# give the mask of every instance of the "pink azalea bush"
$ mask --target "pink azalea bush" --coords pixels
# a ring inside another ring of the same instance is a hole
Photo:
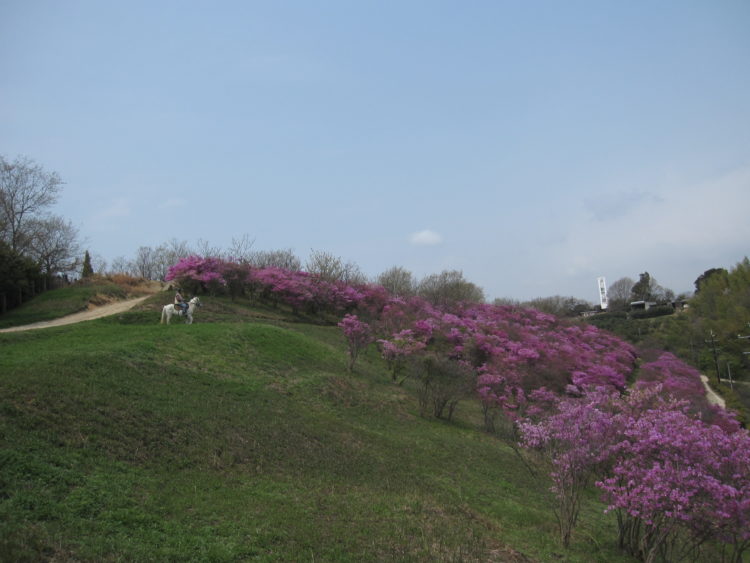
[[[197,293],[200,291],[214,291],[226,285],[226,281],[223,276],[224,263],[221,259],[209,257],[205,258],[197,256],[191,256],[181,259],[178,263],[170,267],[165,277],[165,281],[175,281],[191,293]]]
[[[691,412],[707,422],[718,425],[732,433],[738,426],[735,415],[718,406],[709,404],[700,372],[668,352],[661,352],[656,359],[642,365],[636,383],[637,387],[645,387],[660,385],[663,391],[676,399],[688,401]]]
[[[477,393],[484,407],[486,427],[491,427],[494,416],[501,411],[512,418],[520,417],[533,404],[532,393],[539,388],[562,394],[577,394],[592,384],[622,390],[635,365],[636,353],[632,346],[592,326],[582,327],[565,323],[553,316],[536,311],[486,305],[460,306],[448,312],[414,298],[410,300],[395,299],[384,307],[380,325],[382,331],[393,331],[378,340],[384,357],[392,366],[396,359],[402,360],[407,356],[425,351],[437,351],[450,358],[467,362],[475,368],[477,376]]]
[[[520,423],[523,445],[539,454],[551,468],[549,472],[558,503],[557,511],[562,541],[566,546],[577,519],[581,492],[595,478],[609,512],[616,513],[621,547],[642,560],[677,560],[694,556],[708,539],[715,538],[731,547],[733,561],[739,561],[750,543],[750,435],[736,426],[730,431],[692,416],[688,404],[666,396],[658,385],[633,390],[625,395],[601,389],[588,391],[580,397],[561,398],[556,407],[538,420],[526,419]]]
[[[387,293],[381,286],[367,285],[354,286],[341,282],[331,282],[306,272],[275,267],[253,268],[248,265],[220,258],[191,256],[183,259],[168,269],[166,281],[176,281],[194,293],[209,291],[213,293],[228,292],[234,297],[244,294],[272,305],[286,304],[295,312],[305,311],[312,314],[325,313],[342,314],[358,310],[361,315],[378,316],[387,299]]]
[[[347,342],[349,359],[348,366],[349,372],[352,372],[355,363],[361,351],[365,349],[373,340],[371,329],[367,323],[360,321],[356,315],[347,314],[337,325],[342,329]]]

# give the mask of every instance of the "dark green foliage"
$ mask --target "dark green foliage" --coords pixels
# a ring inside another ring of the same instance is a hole
[[[94,273],[89,252],[86,249],[85,253],[82,267],[81,276],[83,278],[87,278],[93,275]]]
[[[16,307],[42,289],[43,281],[42,274],[38,265],[28,258],[13,250],[5,243],[0,240],[0,300],[4,299],[5,308],[8,310]],[[2,301],[0,301],[0,314],[4,313]]]
[[[641,319],[657,317],[666,315],[670,315],[674,313],[674,308],[670,305],[661,305],[659,306],[653,306],[647,309],[639,310],[635,310],[630,313],[630,317],[634,319]]]
[[[421,416],[431,415],[437,418],[443,418],[450,421],[460,400],[470,396],[474,388],[475,377],[471,368],[465,364],[436,355],[427,355],[419,364],[415,379],[419,382],[419,389],[418,393]]]
[[[652,288],[652,280],[650,275],[647,271],[639,275],[639,281],[635,283],[635,284],[631,290],[631,299],[634,301],[650,301],[654,299]]]
[[[696,279],[694,283],[695,291],[696,296],[700,291],[704,283],[705,283],[712,277],[716,275],[720,276],[726,283],[728,277],[728,273],[726,269],[722,268],[712,268],[707,270]]]

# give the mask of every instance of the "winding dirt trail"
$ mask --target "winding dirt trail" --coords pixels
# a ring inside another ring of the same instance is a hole
[[[722,408],[726,408],[726,404],[724,399],[715,393],[711,388],[708,383],[709,379],[706,375],[701,375],[701,379],[703,383],[706,390],[707,398],[710,404],[717,405],[721,406]]]
[[[0,329],[0,333],[25,331],[72,324],[100,318],[120,313],[128,310],[151,296],[147,295],[141,297],[112,303],[97,307],[93,309],[76,313],[56,319],[48,321],[43,321],[26,325],[13,327],[4,329]]]

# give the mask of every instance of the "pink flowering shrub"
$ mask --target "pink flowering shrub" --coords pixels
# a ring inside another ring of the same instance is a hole
[[[419,334],[410,329],[404,329],[395,334],[389,339],[380,339],[377,341],[380,346],[381,353],[386,362],[391,375],[392,381],[402,384],[409,374],[407,373],[403,378],[399,379],[402,375],[408,359],[413,357],[416,353],[425,349],[427,345],[425,341]]]
[[[596,485],[603,490],[608,509],[617,513],[622,545],[628,552],[645,560],[652,560],[657,556],[671,561],[695,555],[700,545],[710,538],[716,538],[732,546],[736,560],[740,560],[742,553],[750,543],[750,439],[746,431],[727,432],[718,426],[707,424],[689,415],[686,406],[673,402],[661,402],[656,407],[616,417],[620,440],[614,445],[610,472]]]
[[[476,375],[476,393],[482,402],[486,428],[493,428],[497,415],[501,413],[512,419],[520,418],[533,403],[532,393],[539,388],[560,394],[581,394],[589,386],[604,386],[612,389],[623,390],[635,364],[636,354],[632,346],[619,339],[592,326],[581,327],[564,322],[553,316],[536,311],[486,305],[459,305],[447,312],[416,298],[409,299],[394,298],[384,306],[378,329],[382,337],[378,339],[384,357],[392,368],[401,369],[407,356],[429,352],[472,365]]]
[[[522,421],[519,425],[524,447],[537,451],[548,470],[553,483],[552,489],[558,501],[555,511],[563,546],[568,547],[580,512],[581,495],[608,458],[616,430],[609,403],[619,396],[617,392],[600,390],[589,393],[580,399],[563,399],[557,403],[554,413],[538,422]]]
[[[699,416],[705,422],[718,425],[731,433],[739,427],[735,415],[718,406],[710,405],[706,396],[706,391],[699,371],[668,352],[662,352],[655,360],[642,365],[636,383],[637,387],[645,387],[660,385],[663,391],[678,400],[683,400],[689,403],[691,412]]]
[[[342,329],[347,342],[349,359],[348,366],[349,373],[352,372],[355,363],[361,351],[365,349],[373,340],[372,333],[369,325],[359,320],[356,315],[347,314],[337,325]]]
[[[170,267],[165,277],[165,281],[177,281],[188,293],[198,293],[202,291],[216,292],[227,284],[222,274],[225,265],[223,259],[207,257],[190,256],[180,260],[177,264]]]
[[[523,445],[536,452],[548,466],[558,504],[557,511],[562,541],[567,545],[578,516],[580,492],[595,478],[610,512],[616,513],[621,547],[642,560],[678,560],[695,556],[702,544],[711,537],[725,543],[732,549],[732,561],[741,561],[742,554],[750,544],[750,437],[746,430],[729,430],[703,422],[690,414],[687,403],[666,398],[660,385],[638,388],[625,395],[603,390],[585,392],[580,398],[562,398],[554,409],[536,420],[529,418],[520,423]]]

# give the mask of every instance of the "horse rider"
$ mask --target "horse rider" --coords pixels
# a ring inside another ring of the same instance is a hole
[[[174,300],[175,307],[181,309],[182,309],[182,314],[186,314],[188,307],[188,303],[186,303],[180,292],[180,288],[177,288]]]

